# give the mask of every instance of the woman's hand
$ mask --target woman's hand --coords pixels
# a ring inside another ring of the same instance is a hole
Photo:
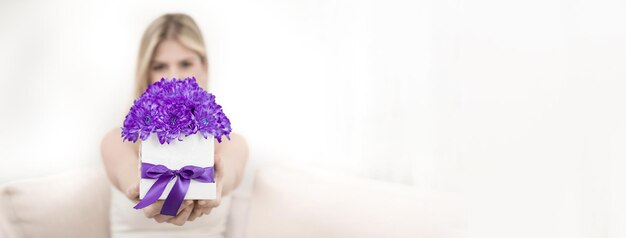
[[[142,209],[146,217],[150,219],[154,219],[156,222],[161,223],[165,222],[180,226],[184,225],[186,221],[190,219],[190,216],[193,210],[195,205],[193,201],[189,200],[185,200],[181,206],[176,216],[172,216],[160,214],[161,209],[164,203],[163,199],[156,202]],[[139,183],[137,182],[127,189],[126,196],[132,201],[136,203],[140,202],[139,195]]]
[[[223,186],[224,168],[221,157],[215,153],[214,158],[216,190],[216,198],[211,200],[194,200],[194,203],[192,205],[193,210],[188,218],[189,221],[193,221],[197,218],[210,213],[212,209],[219,206],[221,201]]]

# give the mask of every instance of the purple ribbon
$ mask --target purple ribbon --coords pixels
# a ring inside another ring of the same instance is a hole
[[[205,167],[205,168],[189,165],[183,167],[179,170],[172,170],[163,165],[156,165],[142,162],[141,171],[141,178],[150,179],[157,179],[157,181],[153,184],[144,197],[134,208],[137,209],[142,209],[156,202],[161,196],[170,180],[174,178],[178,178],[167,197],[159,214],[174,216],[176,215],[186,195],[191,179],[205,183],[214,183],[214,167]]]

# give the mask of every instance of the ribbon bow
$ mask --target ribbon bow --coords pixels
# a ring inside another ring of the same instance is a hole
[[[141,171],[141,178],[156,179],[158,180],[153,184],[144,197],[134,208],[137,209],[142,209],[157,201],[161,196],[170,180],[174,178],[178,178],[167,197],[160,212],[161,214],[175,216],[183,201],[188,190],[191,179],[205,183],[214,183],[214,167],[205,167],[205,168],[189,165],[183,167],[179,170],[172,170],[163,165],[156,165],[142,162]]]

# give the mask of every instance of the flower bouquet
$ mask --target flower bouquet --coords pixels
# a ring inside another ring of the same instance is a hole
[[[232,130],[228,119],[223,112],[221,106],[215,102],[215,96],[202,89],[193,77],[182,79],[163,79],[148,86],[146,90],[133,104],[124,121],[121,135],[124,141],[143,141],[140,148],[140,169],[141,173],[140,184],[140,201],[134,208],[141,209],[159,200],[165,200],[161,213],[167,215],[175,215],[184,199],[216,199],[216,186],[214,178],[214,138],[221,143],[223,135],[230,139],[229,135]]]

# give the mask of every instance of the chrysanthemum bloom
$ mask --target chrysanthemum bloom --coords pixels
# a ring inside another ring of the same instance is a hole
[[[199,132],[205,139],[212,135],[220,142],[223,135],[230,139],[229,135],[232,130],[228,119],[223,112],[221,106],[215,102],[215,96],[202,89],[197,83],[194,77],[181,80],[172,79],[168,80],[163,78],[159,81],[152,84],[145,91],[134,103],[126,117],[122,129],[122,138],[134,142],[140,139],[145,141],[152,133],[156,134],[161,144],[170,142],[176,139],[181,141],[185,137]]]

